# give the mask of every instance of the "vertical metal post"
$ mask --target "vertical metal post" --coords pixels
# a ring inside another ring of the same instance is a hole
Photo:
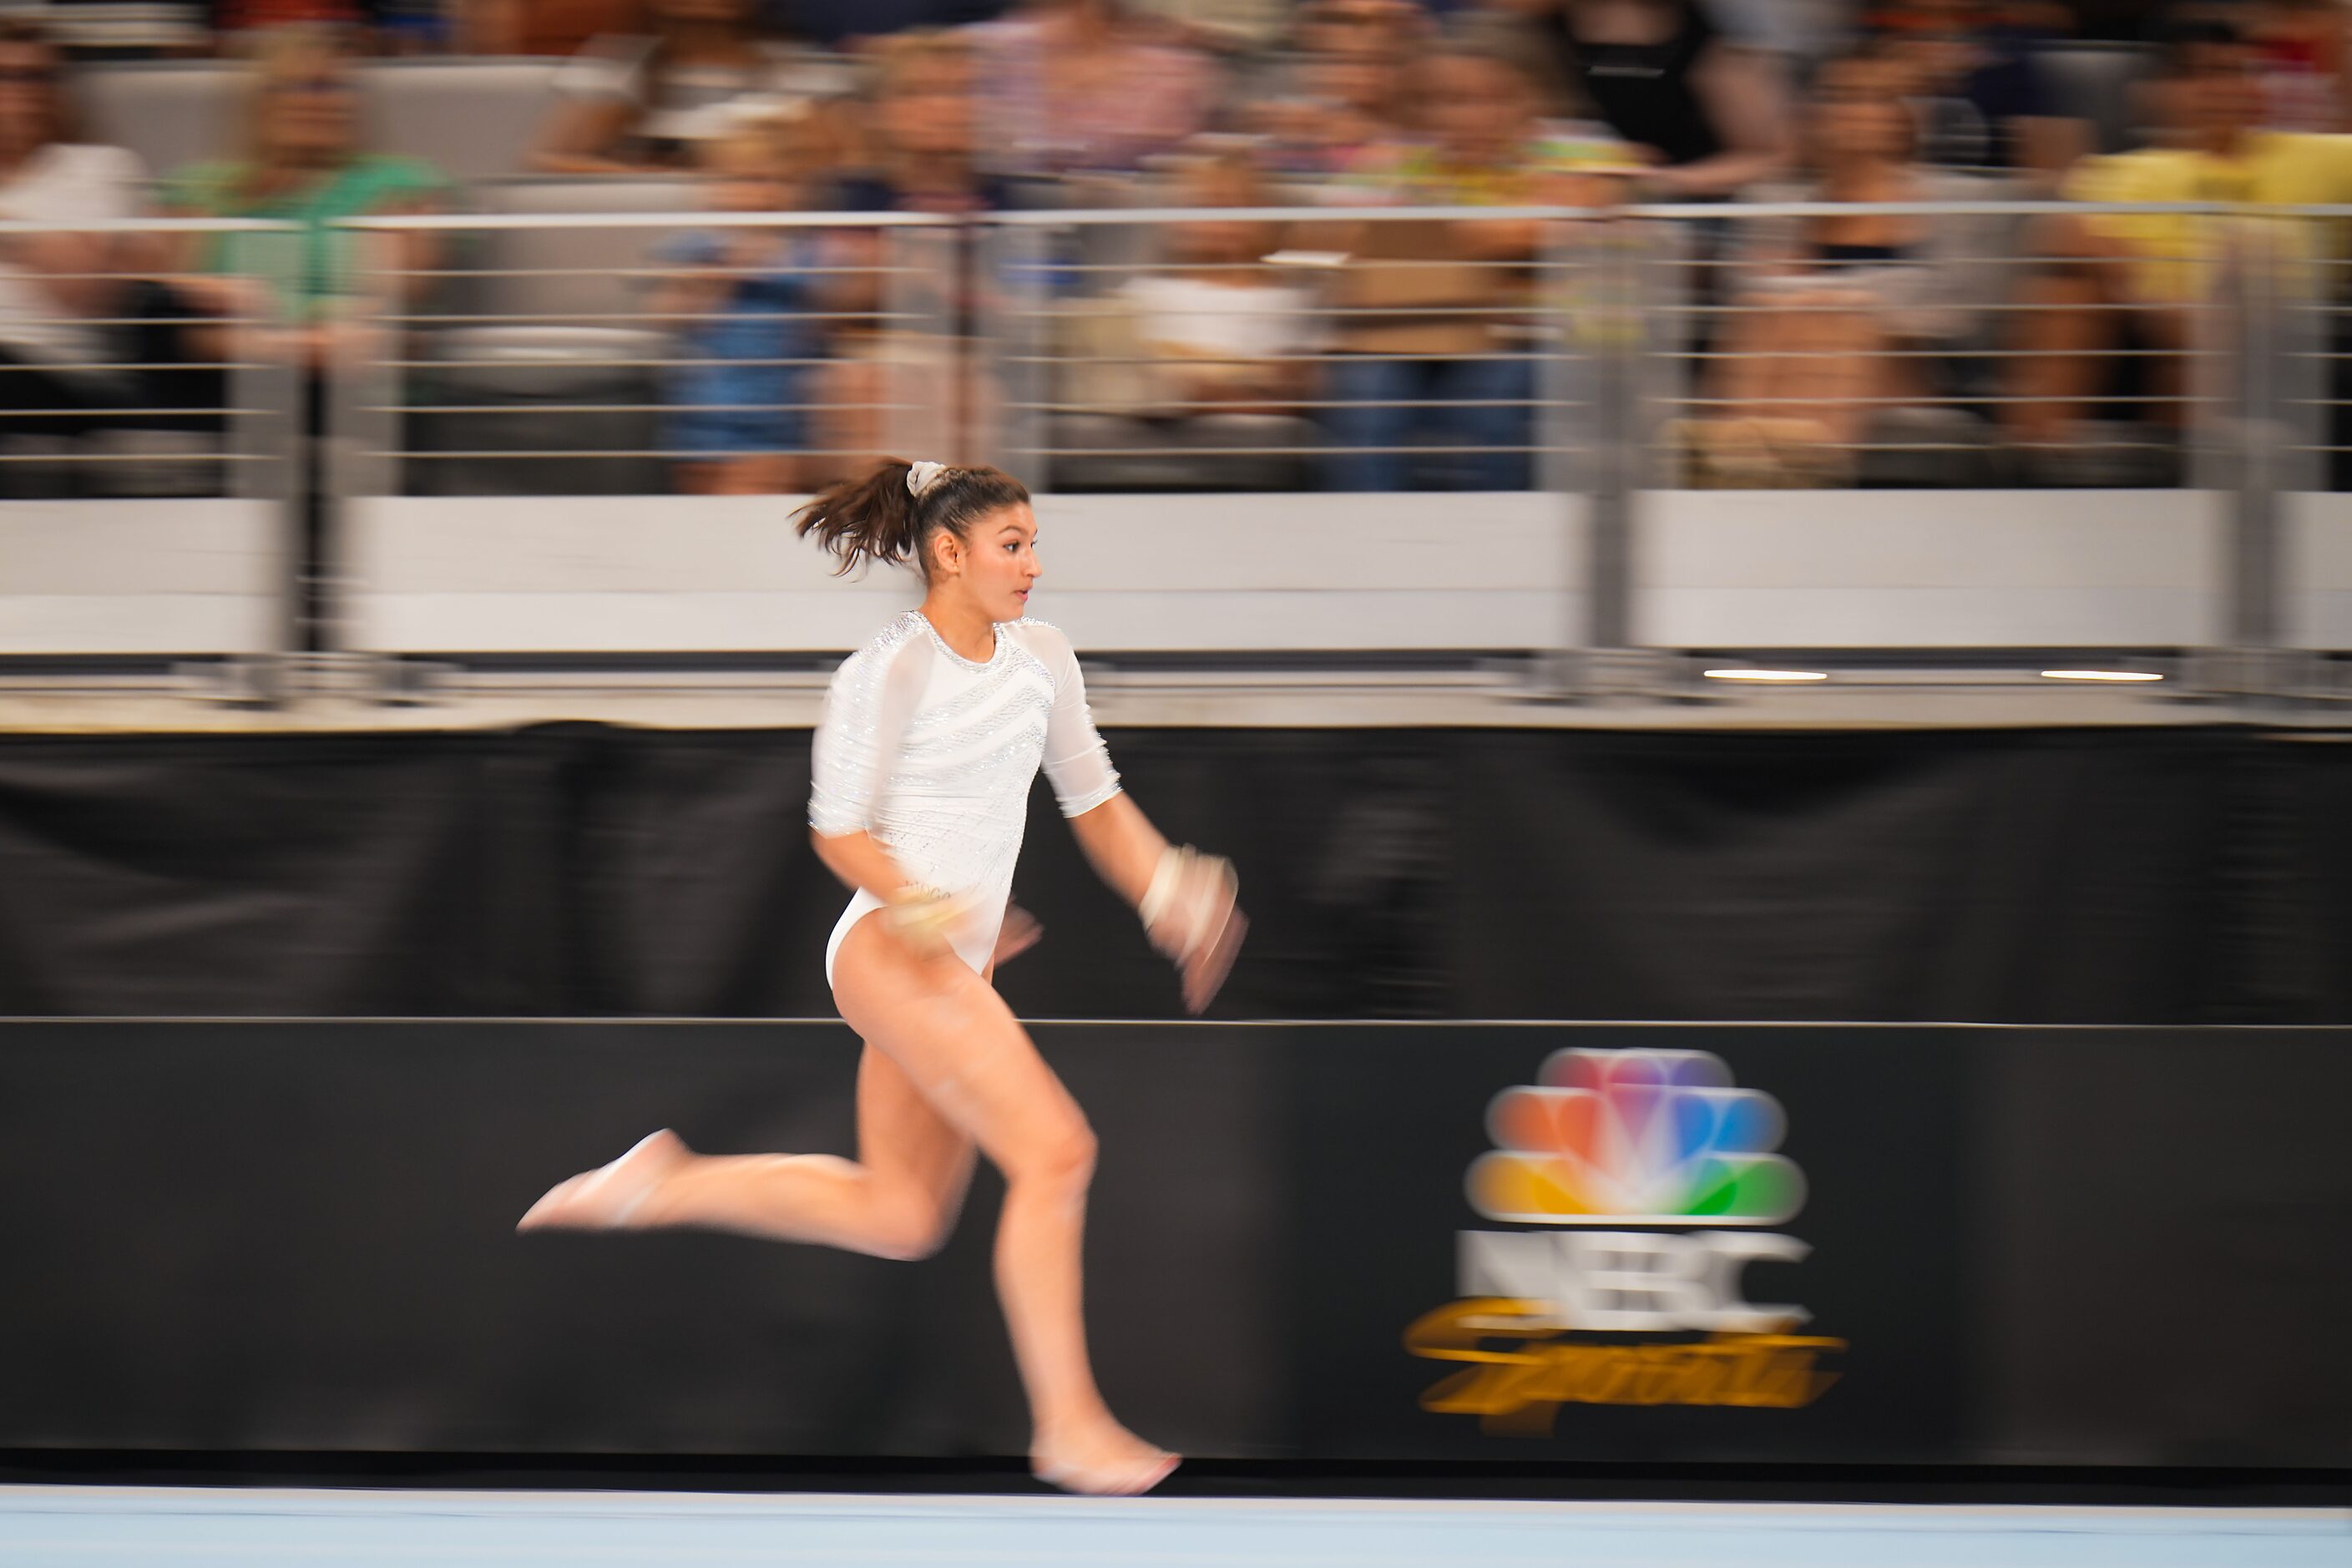
[[[963,374],[969,348],[958,339],[957,299],[964,285],[962,247],[978,240],[951,226],[908,226],[883,228],[877,252],[882,257],[882,333],[884,373],[879,378],[885,450],[919,459],[948,452],[966,389],[957,379]]]
[[[2231,553],[2230,632],[2233,644],[2244,649],[2263,649],[2275,645],[2278,628],[2275,601],[2278,518],[2275,418],[2279,409],[2274,386],[2275,357],[2281,348],[2274,317],[2277,297],[2272,284],[2273,262],[2258,243],[2252,257],[2241,253],[2236,269],[2242,326],[2240,385],[2242,445],[2240,456],[2235,535]]]
[[[1634,259],[1639,228],[1630,222],[1608,225],[1600,242],[1599,286],[1591,325],[1593,447],[1588,526],[1586,648],[1600,655],[1624,650],[1631,645],[1633,489],[1639,469],[1642,423],[1633,407],[1638,395],[1637,359],[1645,325],[1639,310]]]
[[[1628,217],[1595,226],[1587,241],[1586,282],[1573,317],[1561,321],[1562,336],[1578,346],[1590,413],[1585,423],[1589,449],[1585,464],[1584,615],[1581,645],[1564,651],[1563,697],[1591,699],[1638,694],[1646,682],[1633,624],[1638,489],[1646,479],[1648,341],[1653,329],[1643,274],[1654,243],[1646,225]]]
[[[987,303],[983,356],[993,371],[1003,413],[996,429],[994,465],[1017,477],[1034,492],[1045,493],[1051,478],[1047,450],[1049,427],[1042,409],[1047,380],[1045,326],[1049,279],[1045,258],[1053,231],[1042,224],[984,221],[976,231],[981,244],[980,285]]]
[[[275,310],[277,298],[261,277],[250,277],[252,310],[223,321],[226,406],[224,488],[228,495],[269,508],[274,525],[269,531],[276,545],[269,575],[277,596],[277,644],[254,679],[259,695],[273,700],[282,688],[281,667],[300,649],[303,564],[300,471],[304,388],[299,372],[284,359],[257,352],[256,336],[282,325]]]
[[[2237,321],[2235,398],[2237,440],[2232,469],[2223,630],[2230,652],[2230,687],[2241,699],[2266,707],[2280,692],[2281,500],[2286,404],[2281,390],[2282,299],[2277,270],[2284,262],[2278,247],[2285,241],[2263,218],[2239,215],[2228,218],[2231,314]]]
[[[2269,579],[2273,595],[2271,620],[2282,692],[2317,691],[2326,685],[2324,664],[2310,646],[2315,639],[2299,593],[2298,534],[2293,527],[2298,497],[2330,491],[2340,456],[2332,449],[2341,439],[2336,390],[2339,362],[2334,358],[2344,310],[2340,294],[2350,265],[2336,256],[2333,239],[2341,219],[2310,220],[2323,238],[2293,288],[2274,287],[2277,352],[2273,363],[2279,403]]]
[[[1537,270],[1537,306],[1524,348],[1535,356],[1535,406],[1530,423],[1536,452],[1531,469],[1537,489],[1557,498],[1564,536],[1562,563],[1573,560],[1582,542],[1577,532],[1580,504],[1598,463],[1595,437],[1598,394],[1580,332],[1580,312],[1589,304],[1588,268],[1580,266],[1576,229],[1570,222],[1556,220],[1544,225]],[[1568,696],[1574,683],[1585,595],[1575,586],[1564,586],[1556,647],[1550,652],[1550,672],[1541,679],[1549,696]]]
[[[327,405],[321,428],[320,524],[316,592],[318,650],[322,656],[348,652],[351,600],[357,590],[353,531],[361,518],[360,498],[390,493],[398,470],[401,372],[394,363],[407,329],[400,305],[407,281],[399,266],[404,251],[396,234],[365,227],[353,234],[357,285],[349,307],[353,348],[332,355],[321,372]]]

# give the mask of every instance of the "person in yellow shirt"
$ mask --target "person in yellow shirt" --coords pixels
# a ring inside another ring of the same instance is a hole
[[[2345,254],[2340,224],[2248,213],[2063,215],[2045,220],[2035,236],[2044,263],[2021,291],[2013,340],[2025,353],[2011,361],[2006,418],[2012,439],[2030,446],[2071,450],[2086,409],[2104,395],[2119,349],[2131,348],[2145,367],[2134,394],[2158,424],[2187,424],[2186,370],[2201,304],[2213,299],[2229,266],[2277,264],[2280,277],[2299,290],[2326,287],[2325,272],[2310,263]],[[2269,132],[2261,128],[2263,99],[2256,52],[2226,20],[2210,19],[2182,25],[2170,37],[2157,90],[2163,144],[2079,163],[2063,184],[2064,200],[2112,204],[2232,204],[2253,209],[2352,203],[2352,136]]]

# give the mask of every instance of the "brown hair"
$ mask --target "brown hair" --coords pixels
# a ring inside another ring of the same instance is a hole
[[[894,179],[905,161],[905,151],[898,142],[885,110],[922,72],[944,67],[961,74],[961,90],[969,102],[973,89],[970,73],[977,59],[967,39],[943,29],[915,28],[877,39],[872,54],[873,69],[855,110],[859,141],[852,158],[875,172]]]
[[[1906,165],[1918,161],[1926,129],[1922,120],[1925,106],[1914,101],[1896,77],[1904,62],[1883,43],[1864,45],[1825,59],[1816,67],[1806,96],[1808,110],[1800,135],[1805,163],[1818,173],[1826,162],[1818,130],[1818,114],[1830,101],[1833,79],[1843,79],[1850,87],[1847,96],[1891,107],[1901,129],[1901,145],[1893,161]]]
[[[64,53],[49,32],[38,24],[20,17],[0,18],[0,47],[40,48],[47,55],[52,73],[49,88],[49,112],[46,136],[49,143],[73,142],[81,140],[80,119],[68,85],[68,62]]]
[[[1180,198],[1175,204],[1189,206],[1262,206],[1275,205],[1265,199],[1267,182],[1253,148],[1244,138],[1207,134],[1197,136],[1186,145],[1173,168]],[[1190,199],[1204,183],[1213,179],[1246,186],[1247,200],[1237,202],[1196,202]]]
[[[1030,494],[1020,481],[996,468],[985,466],[944,468],[917,497],[908,487],[913,465],[903,458],[886,458],[869,476],[833,486],[794,512],[794,533],[810,536],[840,559],[839,573],[845,574],[862,562],[914,563],[929,581],[931,562],[926,547],[933,535],[945,531],[964,541],[973,521],[1007,507],[1029,503]]]
[[[969,42],[960,35],[942,28],[912,28],[878,39],[873,55],[877,68],[872,87],[878,97],[898,90],[912,72],[937,62],[967,68],[974,62],[974,53]]]
[[[1551,66],[1547,49],[1517,17],[1495,13],[1473,13],[1443,30],[1416,54],[1416,64],[1449,59],[1465,59],[1498,68],[1507,73],[1528,96],[1528,111],[1536,117],[1557,112],[1571,97],[1559,71]]]
[[[705,170],[730,174],[751,164],[769,176],[790,181],[803,181],[821,168],[823,160],[819,131],[812,124],[813,111],[802,105],[770,109],[738,119],[721,133],[702,142],[697,160]]]
[[[274,96],[284,84],[309,72],[322,71],[349,76],[356,58],[355,43],[347,28],[333,23],[299,22],[273,26],[256,35],[247,73],[243,110],[243,163],[238,182],[240,195],[253,200],[269,195],[283,183],[280,171],[273,165],[268,130]],[[346,151],[346,161],[357,158],[359,133],[355,131],[353,146]]]

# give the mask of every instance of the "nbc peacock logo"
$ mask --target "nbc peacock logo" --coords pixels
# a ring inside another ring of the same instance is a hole
[[[1500,1222],[1552,1226],[1765,1226],[1785,1222],[1802,1207],[1806,1186],[1796,1164],[1775,1152],[1787,1126],[1778,1101],[1760,1090],[1735,1087],[1729,1068],[1711,1052],[1682,1049],[1574,1049],[1556,1051],[1540,1068],[1537,1083],[1505,1089],[1490,1104],[1486,1125],[1496,1147],[1473,1163],[1466,1176],[1467,1200],[1479,1214]]]
[[[1779,1102],[1762,1091],[1737,1087],[1727,1065],[1707,1051],[1570,1047],[1548,1058],[1532,1083],[1506,1089],[1490,1103],[1486,1123],[1496,1147],[1472,1163],[1465,1182],[1468,1203],[1486,1219],[1536,1229],[1464,1231],[1457,1236],[1458,1300],[1424,1314],[1405,1331],[1404,1348],[1418,1357],[1466,1363],[1423,1394],[1422,1407],[1433,1413],[1476,1415],[1496,1435],[1544,1435],[1564,1405],[1804,1406],[1838,1380],[1818,1359],[1846,1348],[1843,1340],[1796,1332],[1812,1315],[1802,1305],[1749,1300],[1742,1277],[1751,1264],[1800,1264],[1811,1250],[1801,1239],[1767,1228],[1794,1216],[1807,1195],[1799,1168],[1777,1151],[1786,1125]]]

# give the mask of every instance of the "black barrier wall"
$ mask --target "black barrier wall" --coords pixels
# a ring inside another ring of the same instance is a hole
[[[1400,1025],[1055,1025],[1037,1034],[1098,1129],[1104,1154],[1089,1221],[1089,1321],[1107,1392],[1139,1430],[1199,1457],[2340,1466],[2351,1461],[2352,1172],[2339,1155],[2352,1036],[2329,1031]],[[706,1234],[515,1236],[512,1221],[546,1184],[667,1123],[709,1151],[850,1151],[855,1044],[837,1024],[85,1023],[0,1026],[1,1448],[313,1449],[633,1455],[1019,1455],[1027,1436],[986,1263],[999,1190],[983,1176],[947,1250],[910,1265]]]
[[[2248,731],[2244,730],[1626,735],[1587,731],[1113,731],[1110,745],[1134,795],[1170,833],[1234,856],[1255,925],[1217,1016],[1925,1020],[2060,1023],[2352,1023],[2352,748]],[[0,1014],[113,1016],[829,1016],[822,942],[845,898],[808,847],[806,731],[669,732],[565,726],[498,734],[0,739]],[[1046,942],[1001,977],[1024,1016],[1174,1017],[1175,982],[1085,865],[1040,785],[1016,893],[1047,925]]]

